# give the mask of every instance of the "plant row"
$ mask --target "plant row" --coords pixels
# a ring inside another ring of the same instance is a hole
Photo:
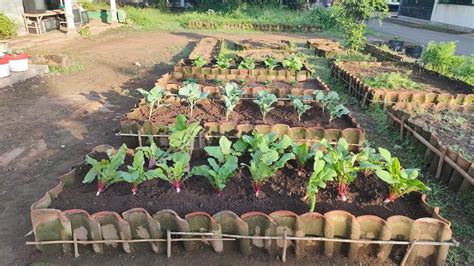
[[[288,96],[298,115],[299,123],[303,114],[313,107],[306,102],[314,100],[322,107],[323,114],[327,108],[330,116],[329,123],[333,120],[349,113],[349,110],[343,105],[339,103],[339,96],[336,92],[331,91],[326,94],[322,91],[314,91],[314,97],[309,95],[303,96],[296,96],[289,94]],[[209,94],[202,91],[197,83],[192,82],[185,82],[184,86],[179,88],[177,96],[188,104],[190,111],[190,117],[193,117],[193,111],[197,103],[206,99]],[[233,81],[221,87],[221,93],[225,108],[226,121],[228,121],[229,116],[241,99],[244,93],[242,89]],[[149,111],[149,119],[151,119],[154,111],[158,108],[165,105],[166,89],[160,86],[157,86],[149,91],[137,89],[143,95]],[[274,109],[274,105],[279,101],[276,95],[265,90],[257,91],[256,98],[252,101],[259,107],[264,121],[267,114]]]
[[[90,183],[97,179],[98,183],[97,195],[105,191],[106,187],[118,182],[127,182],[132,184],[132,190],[133,194],[137,193],[139,185],[144,182],[158,178],[169,182],[179,192],[184,181],[193,176],[205,176],[220,196],[230,179],[241,173],[242,168],[247,168],[250,173],[253,187],[257,198],[263,185],[280,169],[284,167],[291,161],[297,164],[295,178],[302,175],[307,164],[312,161],[313,168],[308,179],[307,193],[311,203],[311,211],[315,209],[316,195],[319,190],[326,188],[327,182],[338,182],[338,196],[342,201],[346,201],[346,194],[351,183],[362,173],[367,177],[373,173],[390,186],[390,192],[385,202],[390,202],[395,200],[399,197],[414,191],[425,191],[430,189],[417,179],[419,172],[415,169],[403,169],[396,157],[392,157],[388,150],[379,147],[378,152],[371,148],[366,148],[361,152],[356,154],[349,151],[347,140],[340,138],[335,147],[324,139],[319,143],[310,148],[307,144],[296,144],[286,134],[279,139],[275,133],[263,134],[255,132],[251,135],[244,135],[233,143],[223,136],[219,141],[219,146],[208,146],[203,148],[208,156],[208,165],[190,167],[191,153],[194,139],[202,128],[198,122],[187,124],[185,115],[178,115],[169,137],[169,148],[165,150],[159,148],[154,142],[152,138],[149,139],[150,146],[138,147],[134,152],[133,165],[128,165],[126,171],[121,170],[125,160],[127,148],[124,143],[116,153],[111,150],[106,151],[108,157],[99,161],[86,155],[86,162],[92,166],[84,178],[83,183]],[[250,160],[242,163],[243,155],[248,155]]]

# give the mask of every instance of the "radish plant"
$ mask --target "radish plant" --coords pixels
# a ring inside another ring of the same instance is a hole
[[[314,150],[311,148],[305,143],[299,145],[295,143],[292,143],[292,147],[291,151],[295,156],[296,161],[297,165],[297,172],[298,176],[302,176],[303,175],[305,171],[305,167],[307,163],[315,154]]]
[[[277,134],[272,132],[273,133],[264,134],[258,133],[254,131],[252,135],[246,135],[242,136],[241,140],[237,141],[235,145],[240,145],[242,149],[246,149],[250,152],[254,152],[258,150],[262,150],[266,151],[266,149],[271,149],[277,151],[280,156],[285,153],[287,149],[293,144],[292,139],[285,134],[282,138],[278,138]]]
[[[316,195],[319,191],[320,188],[326,188],[326,183],[333,180],[337,175],[335,170],[329,167],[327,167],[326,162],[323,157],[324,157],[322,151],[317,151],[315,154],[314,159],[313,172],[309,180],[307,188],[307,194],[310,200],[310,212],[313,212],[315,210],[316,202]]]
[[[302,96],[298,96],[290,95],[289,93],[288,97],[298,114],[298,122],[301,122],[301,117],[304,113],[310,109],[311,109],[311,105],[304,104],[304,100],[311,100],[306,97]]]
[[[200,68],[206,65],[207,63],[207,62],[202,55],[197,56],[193,61],[192,59],[192,64],[195,68],[196,67]]]
[[[185,152],[176,152],[171,155],[171,167],[168,162],[164,162],[157,164],[158,169],[155,169],[153,173],[157,175],[161,179],[171,183],[178,193],[180,192],[183,183],[189,176],[187,173],[189,167],[188,166],[190,161],[190,157],[189,153]]]
[[[198,175],[207,177],[212,186],[216,189],[218,198],[220,197],[224,188],[231,177],[235,175],[235,171],[237,170],[238,166],[238,156],[242,153],[232,148],[232,143],[225,136],[221,137],[219,142],[220,146],[215,146],[205,147],[204,149],[209,155],[214,158],[208,158],[209,167],[208,165],[194,166],[190,174],[191,175]]]
[[[251,70],[255,69],[256,65],[255,64],[255,58],[251,57],[245,57],[240,63],[238,67],[238,69],[244,69]]]
[[[154,88],[149,91],[144,90],[139,88],[140,89],[137,89],[144,97],[146,103],[149,109],[149,117],[148,117],[150,120],[154,110],[159,107],[164,102],[165,98],[165,93],[166,95],[165,89],[159,86],[155,86]]]
[[[336,105],[329,105],[328,107],[330,116],[329,121],[329,123],[331,123],[333,119],[343,117],[341,116],[346,115],[350,113],[350,112],[344,105],[340,104]]]
[[[195,138],[202,128],[197,121],[189,124],[186,123],[187,121],[186,117],[182,114],[179,114],[176,118],[174,125],[170,129],[171,133],[168,139],[169,139],[170,150],[174,152],[174,151],[178,151],[191,152]]]
[[[137,146],[136,151],[141,151],[148,160],[148,164],[147,169],[151,169],[155,167],[157,162],[160,162],[161,160],[165,160],[168,153],[159,148],[156,144],[153,139],[150,135],[149,140],[149,146],[138,147]]]
[[[235,82],[231,82],[226,84],[224,88],[222,90],[222,97],[224,101],[226,121],[230,120],[228,119],[230,114],[238,103],[243,94],[243,92]]]
[[[258,91],[256,95],[256,99],[253,102],[258,105],[259,108],[262,114],[263,119],[265,122],[265,118],[269,111],[270,111],[275,108],[271,106],[277,102],[277,98],[274,94],[267,92],[269,91],[261,90],[263,91]]]
[[[102,159],[100,162],[86,154],[85,161],[92,167],[85,176],[82,183],[90,183],[97,179],[98,181],[98,188],[96,196],[105,191],[106,187],[110,186],[112,184],[122,181],[122,180],[117,173],[118,168],[123,164],[126,155],[127,147],[124,143],[115,154],[112,149],[106,151],[108,159]]]
[[[207,98],[208,94],[201,91],[198,84],[194,83],[188,83],[179,89],[178,94],[179,97],[183,99],[189,104],[190,108],[190,117],[194,116],[193,115],[193,110],[198,101],[203,100]]]
[[[427,191],[431,190],[423,182],[417,179],[419,173],[417,169],[402,169],[398,158],[392,157],[389,151],[384,149],[379,149],[381,157],[383,158],[384,164],[383,168],[375,171],[375,173],[379,178],[385,182],[390,185],[390,190],[389,194],[387,198],[384,202],[386,203],[395,201],[398,198],[412,192],[417,191]]]
[[[365,147],[362,151],[357,154],[357,160],[366,178],[372,174],[377,170],[381,169],[381,158],[380,154],[376,152],[374,148],[369,147]],[[384,151],[388,152],[386,149],[380,148],[379,147],[379,151],[386,152]]]
[[[135,154],[133,161],[132,166],[127,166],[128,170],[127,172],[123,171],[118,171],[118,176],[125,181],[132,184],[132,192],[134,196],[138,191],[138,185],[142,184],[145,181],[154,179],[162,172],[161,169],[157,169],[146,171],[144,167],[145,162],[144,155],[144,151],[138,150]]]
[[[295,72],[300,70],[303,68],[303,64],[300,58],[296,56],[292,56],[292,57],[285,59],[284,59],[282,63],[284,68]]]
[[[263,62],[265,66],[268,70],[272,70],[278,65],[278,61],[274,58],[269,56],[267,56],[264,60]]]
[[[217,58],[216,64],[215,66],[222,69],[226,69],[231,67],[231,64],[232,58],[229,58],[223,55],[219,55]]]

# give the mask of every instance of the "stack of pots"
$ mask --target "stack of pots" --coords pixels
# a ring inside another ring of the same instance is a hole
[[[0,78],[2,78],[10,76],[10,72],[23,72],[28,70],[28,55],[24,53],[19,53],[21,54],[6,54],[1,58],[0,59]]]

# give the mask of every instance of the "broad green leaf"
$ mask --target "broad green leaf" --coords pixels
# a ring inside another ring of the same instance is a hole
[[[390,163],[392,159],[390,158],[392,158],[390,152],[386,149],[379,147],[378,149],[379,153],[381,156],[385,161]]]
[[[384,170],[377,170],[375,173],[377,176],[385,182],[389,184],[394,184],[398,183],[398,180],[392,177],[392,175],[388,172]]]
[[[97,175],[97,171],[93,168],[91,168],[85,176],[83,180],[83,183],[90,183],[95,180],[95,179]]]

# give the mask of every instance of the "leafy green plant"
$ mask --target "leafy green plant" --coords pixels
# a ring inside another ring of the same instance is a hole
[[[365,147],[362,151],[357,154],[357,160],[359,164],[359,165],[363,171],[365,177],[367,177],[374,173],[374,171],[381,169],[381,156],[376,152],[374,148],[369,147]],[[381,149],[385,150],[386,149],[380,148],[379,147],[379,151]]]
[[[291,151],[295,156],[296,161],[297,165],[297,172],[298,176],[302,176],[303,175],[305,171],[305,167],[308,161],[315,155],[315,151],[305,143],[300,144],[292,143],[292,147]]]
[[[329,115],[330,113],[329,123],[331,123],[335,118],[339,118],[350,113],[350,112],[344,105],[340,104],[336,105],[329,105]]]
[[[193,61],[192,59],[192,64],[195,68],[196,67],[200,68],[206,65],[207,63],[207,62],[202,55],[197,56]]]
[[[202,92],[200,89],[198,84],[194,83],[189,83],[180,88],[178,92],[178,96],[183,99],[189,104],[190,110],[190,117],[192,117],[194,108],[198,101],[206,99],[208,95],[208,93]]]
[[[16,24],[7,16],[2,12],[0,12],[0,38],[1,40],[10,39],[16,36],[16,32],[17,28]]]
[[[275,135],[263,135],[256,133],[253,138],[249,136],[244,136],[242,139],[248,143],[251,143],[252,150],[250,164],[241,164],[248,168],[252,177],[254,190],[257,198],[258,198],[262,187],[276,171],[284,166],[288,160],[294,159],[294,155],[291,153],[279,153],[276,147],[281,145],[285,140],[278,142],[276,141]]]
[[[336,62],[369,62],[376,61],[376,59],[370,55],[369,54],[365,54],[361,52],[350,50],[347,51],[341,54],[338,54],[335,56]]]
[[[271,80],[265,80],[267,81],[263,81],[265,82],[263,83],[265,87],[268,87],[272,85],[273,81]]]
[[[417,169],[402,169],[399,160],[395,157],[392,158],[390,153],[386,150],[379,150],[381,156],[385,161],[384,168],[375,171],[375,173],[379,178],[385,182],[390,185],[390,190],[389,194],[387,198],[384,202],[386,203],[395,201],[398,198],[406,194],[416,191],[426,191],[431,190],[424,183],[417,179],[419,173]]]
[[[337,174],[335,170],[327,166],[322,151],[317,151],[315,154],[314,159],[313,172],[310,177],[307,188],[307,194],[310,200],[310,212],[313,212],[315,210],[316,202],[316,195],[319,191],[320,188],[326,188],[326,182],[333,181]]]
[[[103,159],[99,161],[93,158],[86,154],[85,160],[92,168],[88,172],[83,179],[83,183],[90,183],[97,179],[98,181],[98,188],[96,196],[105,191],[106,187],[110,186],[112,184],[122,181],[121,177],[117,173],[118,168],[123,164],[126,155],[127,147],[124,143],[115,154],[111,148],[106,151],[108,159]]]
[[[301,116],[307,111],[312,108],[311,105],[304,104],[305,97],[303,96],[296,96],[289,94],[288,97],[298,114],[298,122],[301,122]],[[311,98],[310,96],[309,99],[305,99],[308,100],[312,99]]]
[[[303,64],[300,58],[296,56],[292,56],[292,57],[285,59],[284,59],[282,63],[283,67],[287,69],[295,72],[300,70],[303,68]]]
[[[132,192],[134,196],[138,191],[138,185],[142,184],[144,181],[151,180],[155,178],[162,172],[161,169],[155,169],[146,171],[144,167],[145,162],[144,155],[144,151],[139,150],[135,153],[133,161],[132,166],[127,166],[128,172],[123,171],[119,171],[117,174],[120,178],[127,182],[132,184]]]
[[[315,97],[316,101],[318,102],[322,109],[322,112],[325,113],[325,108],[328,106],[336,105],[339,101],[340,99],[338,93],[334,91],[331,91],[326,94],[322,91],[319,90],[312,93],[316,96]]]
[[[278,65],[278,61],[274,58],[269,56],[267,56],[264,60],[263,62],[266,68],[270,70],[272,70]]]
[[[214,79],[213,82],[216,86],[221,87],[224,85],[224,80],[220,79]]]
[[[171,133],[169,137],[169,144],[171,151],[183,151],[188,153],[191,152],[194,140],[197,135],[202,129],[198,121],[191,123],[188,126],[186,117],[182,113],[176,117],[174,125],[170,129]]]
[[[423,85],[417,82],[411,80],[410,76],[412,71],[408,71],[404,73],[396,72],[385,73],[378,75],[374,76],[370,76],[364,77],[364,83],[371,87],[376,88],[399,89],[418,89],[423,88]]]
[[[255,64],[255,58],[251,57],[245,57],[240,63],[238,67],[238,69],[244,69],[251,70],[255,69],[256,65]]]
[[[144,97],[144,98],[149,110],[149,117],[147,118],[151,119],[153,112],[156,108],[160,107],[164,101],[166,92],[165,89],[159,86],[156,86],[149,91],[148,91],[141,89],[142,88],[137,89]]]
[[[328,166],[336,172],[336,180],[338,183],[338,195],[342,201],[347,201],[346,194],[349,185],[357,178],[357,174],[360,170],[360,167],[356,166],[357,159],[357,155],[349,151],[349,146],[347,142],[344,138],[340,138],[337,143],[335,149],[330,145],[328,145],[326,140],[320,142],[323,146],[324,144],[327,151],[328,151],[324,158]]]
[[[185,85],[192,83],[196,83],[197,85],[198,81],[198,80],[194,78],[190,78],[186,79],[183,83]]]
[[[224,55],[219,55],[217,58],[216,64],[215,66],[222,69],[227,69],[231,67],[231,64],[232,58],[229,58]]]
[[[291,87],[293,87],[293,88],[297,86],[298,82],[299,81],[293,80],[290,82]]]
[[[148,160],[148,169],[152,169],[155,167],[156,163],[166,159],[168,154],[167,151],[164,151],[157,146],[153,139],[153,137],[149,136],[149,146],[145,146],[139,147],[136,148],[136,151],[141,151]]]
[[[265,118],[269,111],[270,111],[275,108],[271,106],[278,101],[276,95],[264,90],[262,90],[257,92],[256,97],[256,98],[253,102],[258,105],[259,108],[262,114],[263,119],[265,122]]]
[[[230,120],[228,119],[230,114],[238,103],[243,94],[243,92],[235,82],[231,82],[226,84],[222,91],[222,97],[224,101],[226,121]]]
[[[230,178],[235,175],[235,172],[238,167],[238,156],[241,155],[242,150],[235,150],[239,148],[239,146],[234,144],[232,148],[232,142],[223,136],[219,141],[219,146],[209,146],[204,148],[204,149],[208,155],[212,156],[212,158],[208,158],[209,167],[208,165],[195,166],[191,171],[190,175],[198,175],[207,177],[212,186],[215,188],[219,197],[221,196],[222,192]]]
[[[240,146],[240,150],[248,149],[249,152],[253,152],[257,150],[262,149],[262,147],[269,147],[277,152],[281,155],[285,153],[287,149],[291,146],[293,142],[292,142],[291,138],[285,135],[279,139],[276,133],[261,134],[255,131],[250,135],[246,135],[242,136],[240,140],[235,144]]]
[[[154,174],[161,179],[171,183],[176,190],[177,194],[181,191],[181,187],[183,183],[189,176],[187,174],[190,158],[189,153],[185,152],[176,152],[171,155],[171,167],[168,162],[164,162],[157,164],[157,169],[154,170]]]
[[[244,87],[248,84],[248,81],[244,79],[240,80],[240,84],[243,88]]]

